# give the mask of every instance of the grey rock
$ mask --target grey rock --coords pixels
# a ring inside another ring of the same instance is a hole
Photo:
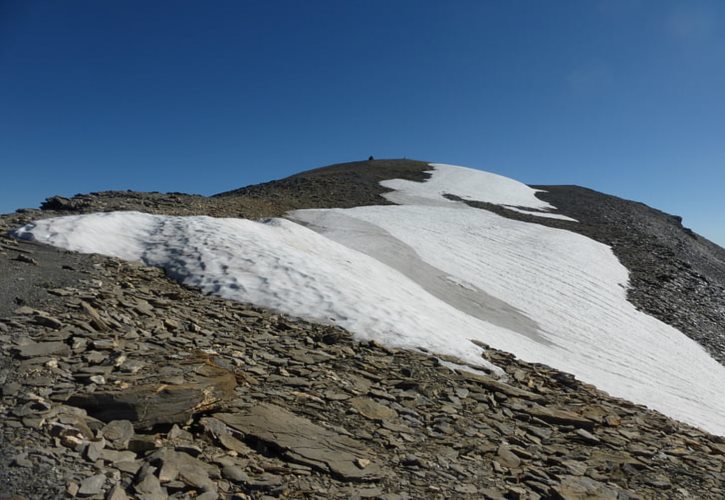
[[[59,329],[63,327],[63,322],[56,318],[52,316],[45,314],[37,314],[34,318],[35,323],[53,329]]]
[[[40,263],[35,259],[33,258],[23,254],[19,254],[13,259],[16,261],[26,263],[37,266]]]
[[[133,424],[128,420],[113,420],[104,426],[101,431],[102,435],[109,443],[111,447],[117,450],[122,450],[128,448],[129,442],[135,435]]]
[[[80,487],[78,493],[79,496],[92,496],[100,494],[103,490],[107,477],[103,474],[98,474],[87,478],[80,482]]]
[[[593,429],[596,423],[591,420],[573,412],[561,409],[545,407],[536,405],[526,410],[528,414],[546,422],[561,425],[568,425],[589,430]]]
[[[141,460],[135,460],[131,461],[123,461],[114,463],[112,466],[120,471],[125,472],[131,475],[135,475],[140,469],[143,463]]]
[[[2,386],[2,396],[14,396],[18,393],[22,386],[17,382],[10,382]]]
[[[193,440],[193,435],[189,432],[180,428],[177,424],[174,424],[166,437],[171,440],[180,440],[189,441]]]
[[[121,451],[105,449],[100,451],[99,456],[102,460],[115,464],[122,462],[133,462],[136,458],[136,454],[131,451]]]
[[[196,499],[197,500],[217,500],[219,497],[218,493],[213,491],[206,491],[195,497]]]
[[[517,455],[513,453],[508,445],[503,444],[499,446],[497,451],[497,455],[501,464],[507,467],[512,468],[516,468],[520,467],[521,463],[521,459]]]
[[[105,498],[105,500],[128,500],[128,497],[124,489],[118,483],[110,489]]]
[[[619,497],[618,489],[585,476],[563,476],[560,483],[552,488],[555,493],[561,498],[566,499],[585,499],[592,498],[610,500],[615,500]]]
[[[97,441],[92,441],[88,443],[85,449],[85,456],[89,461],[94,462],[100,458],[103,450],[105,446],[105,440],[99,440]]]
[[[181,481],[194,488],[201,491],[216,491],[216,487],[214,483],[210,478],[207,472],[202,468],[196,468],[182,467],[179,471],[178,476]]]
[[[458,372],[464,379],[484,387],[494,392],[506,395],[507,396],[516,397],[533,401],[541,401],[545,399],[543,396],[517,388],[482,374],[477,373],[473,373],[469,371],[459,370]]]
[[[128,449],[137,453],[143,453],[149,451],[154,450],[159,447],[158,441],[158,437],[154,435],[134,435],[129,441],[128,445]]]
[[[227,465],[222,468],[222,477],[231,481],[236,482],[244,482],[248,480],[248,476],[240,467],[232,465]]]
[[[27,457],[27,453],[22,453],[13,457],[12,462],[13,465],[18,467],[29,468],[33,465],[31,461]]]
[[[350,405],[367,418],[374,420],[389,420],[397,417],[397,412],[393,409],[377,402],[369,398],[363,397],[352,398],[349,402]]]
[[[142,500],[165,500],[169,497],[162,488],[158,478],[149,472],[150,473],[143,474],[142,477],[134,486],[137,497]]]
[[[215,486],[213,482],[210,478],[210,473],[218,477],[218,468],[195,458],[187,454],[165,448],[154,453],[148,458],[151,460],[160,460],[161,464],[161,468],[159,472],[159,479],[162,483],[176,480],[177,478],[193,488],[203,491],[215,491]]]
[[[286,458],[292,461],[311,466],[349,480],[373,480],[382,477],[382,468],[376,463],[372,452],[359,442],[317,425],[278,406],[269,404],[261,404],[235,414],[223,413],[214,416],[236,430],[283,450]],[[355,462],[359,458],[371,460],[371,464],[363,469],[359,468]]]
[[[66,211],[75,210],[87,206],[87,202],[75,199],[69,199],[58,195],[47,198],[41,205],[41,210],[49,210]]]
[[[62,342],[43,342],[39,343],[32,343],[19,347],[19,355],[24,358],[29,358],[41,356],[66,356],[70,355],[70,347],[66,344]]]
[[[270,489],[279,486],[283,483],[283,479],[277,475],[265,473],[260,476],[256,477],[249,478],[245,481],[245,485],[253,489]]]
[[[591,444],[597,444],[602,443],[600,439],[591,433],[584,429],[577,429],[574,434],[580,439],[585,442]]]

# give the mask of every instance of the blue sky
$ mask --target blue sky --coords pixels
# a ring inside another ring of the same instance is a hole
[[[532,184],[577,184],[646,203],[684,217],[686,225],[725,246],[725,40],[725,1],[562,1],[376,1],[122,1],[2,1],[0,9],[0,213],[38,204],[47,196],[112,189],[179,191],[209,194],[280,177],[325,164],[375,157],[404,157],[465,165],[494,171]]]

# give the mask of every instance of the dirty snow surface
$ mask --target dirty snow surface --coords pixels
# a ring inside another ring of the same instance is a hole
[[[207,292],[318,321],[339,324],[361,339],[373,339],[394,346],[422,348],[459,357],[469,363],[498,370],[484,362],[473,339],[510,352],[527,361],[544,363],[572,374],[604,390],[718,434],[725,434],[725,368],[681,332],[639,311],[626,300],[628,273],[607,246],[572,232],[509,219],[444,198],[444,194],[511,207],[536,216],[557,216],[554,207],[534,197],[535,190],[509,178],[465,168],[434,164],[431,178],[423,183],[401,180],[384,181],[384,185],[395,190],[385,196],[399,204],[345,209],[294,211],[287,219],[251,220],[158,216],[129,211],[45,219],[20,229],[16,235],[72,250],[110,255],[164,268],[179,281]]]

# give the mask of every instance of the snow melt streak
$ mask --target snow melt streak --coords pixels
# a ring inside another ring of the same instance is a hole
[[[481,364],[480,351],[468,339],[478,339],[530,361],[541,362],[572,373],[610,393],[651,407],[715,433],[725,433],[725,368],[709,357],[701,347],[676,330],[640,312],[626,301],[627,270],[617,260],[610,248],[577,234],[507,219],[442,198],[447,192],[464,198],[544,211],[554,208],[534,197],[534,190],[511,179],[459,167],[436,165],[431,179],[424,183],[396,180],[383,183],[397,191],[386,196],[406,206],[379,206],[327,211],[309,210],[294,212],[294,218],[315,224],[320,234],[282,218],[265,223],[244,220],[201,217],[168,217],[134,213],[95,214],[44,220],[21,230],[18,234],[73,250],[102,253],[164,267],[180,280],[208,292],[324,322],[334,321],[362,338],[373,338],[396,346],[423,347]],[[380,234],[412,247],[423,261],[466,288],[479,289],[537,322],[541,339],[521,334],[500,321],[495,325],[461,312],[453,299],[437,299],[413,280],[368,255],[365,240],[338,224],[351,218],[380,229]]]

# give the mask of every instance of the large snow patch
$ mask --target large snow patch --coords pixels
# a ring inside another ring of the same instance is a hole
[[[533,362],[541,362],[569,372],[613,394],[642,404],[715,433],[725,434],[725,368],[681,332],[635,309],[626,299],[628,273],[608,247],[575,233],[507,219],[442,197],[446,194],[528,210],[534,213],[555,208],[535,198],[535,191],[516,181],[470,169],[436,165],[430,180],[423,183],[395,180],[383,183],[397,191],[386,195],[401,206],[378,206],[328,210],[303,210],[292,213],[289,218],[258,222],[248,220],[157,216],[132,212],[83,215],[43,220],[19,230],[18,235],[76,251],[101,253],[164,267],[182,282],[225,297],[253,303],[314,320],[339,324],[363,339],[374,339],[397,346],[422,347],[483,365],[479,348],[469,341],[474,338]]]

